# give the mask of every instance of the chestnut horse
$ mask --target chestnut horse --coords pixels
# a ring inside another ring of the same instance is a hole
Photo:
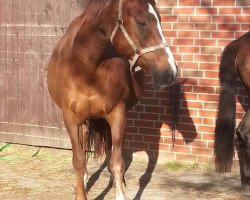
[[[231,170],[232,160],[234,152],[235,116],[236,118],[236,104],[235,100],[236,88],[236,75],[238,74],[244,85],[249,98],[250,100],[250,31],[238,39],[231,42],[225,49],[222,56],[219,75],[221,87],[218,111],[218,115],[216,123],[215,136],[215,158],[216,170],[220,172],[226,172]],[[248,107],[246,114],[236,130],[237,137],[239,142],[239,153],[240,161],[241,179],[242,185],[250,185],[250,108]]]
[[[79,200],[87,199],[85,189],[87,179],[86,160],[86,144],[89,138],[93,137],[92,133],[88,130],[97,119],[101,118],[106,120],[110,126],[112,145],[110,164],[111,171],[114,176],[116,185],[116,199],[121,200],[125,199],[123,188],[124,170],[125,168],[122,153],[127,110],[136,103],[143,90],[144,78],[144,72],[151,72],[154,81],[157,86],[162,87],[173,84],[177,76],[177,68],[172,54],[163,34],[161,27],[159,14],[154,0],[92,0],[87,6],[84,12],[72,22],[65,34],[58,43],[53,53],[49,64],[48,73],[48,88],[52,98],[62,111],[65,125],[71,140],[73,155],[73,164],[76,174],[76,199]],[[100,125],[97,129],[102,129]]]

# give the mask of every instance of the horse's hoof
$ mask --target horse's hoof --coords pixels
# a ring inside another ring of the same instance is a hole
[[[82,197],[77,196],[76,195],[75,200],[87,200],[87,197],[80,196]]]

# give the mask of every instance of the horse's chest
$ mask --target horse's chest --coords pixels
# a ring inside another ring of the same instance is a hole
[[[103,117],[111,112],[116,103],[110,98],[106,95],[96,94],[97,95],[87,96],[79,96],[76,100],[71,102],[70,105],[70,107],[76,115],[77,117],[86,119],[89,118]]]

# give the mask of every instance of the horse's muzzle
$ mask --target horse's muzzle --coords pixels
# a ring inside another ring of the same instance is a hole
[[[176,72],[171,68],[168,69],[164,71],[158,71],[154,70],[152,73],[153,79],[155,84],[161,87],[164,87],[169,86],[175,84],[177,80],[178,72]]]

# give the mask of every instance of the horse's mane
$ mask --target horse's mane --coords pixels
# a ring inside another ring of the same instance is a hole
[[[90,22],[92,23],[90,24],[94,24],[100,16],[105,5],[108,1],[109,0],[89,0],[86,6],[86,7],[81,14],[72,21],[67,30],[71,29],[76,23],[81,23],[81,25],[86,24]]]
[[[89,0],[84,10],[79,16],[74,19],[68,28],[68,30],[77,23],[80,22],[82,25],[86,23],[87,25],[90,21],[92,25],[94,23],[100,16],[105,5],[108,1],[109,0]],[[149,3],[153,6],[157,13],[159,18],[160,18],[159,11],[156,5],[156,1],[154,0],[148,0]],[[145,2],[143,1],[139,1],[139,3],[143,4]]]

